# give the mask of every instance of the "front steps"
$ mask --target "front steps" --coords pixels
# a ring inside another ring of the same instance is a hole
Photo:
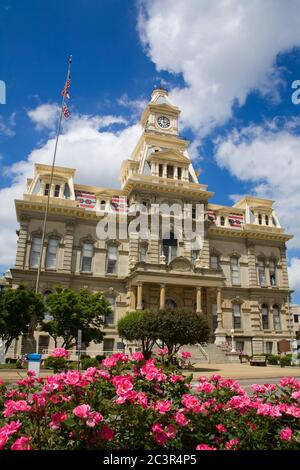
[[[202,363],[215,363],[219,364],[228,363],[229,361],[224,351],[218,346],[213,343],[208,343],[204,345],[186,346],[182,347],[182,350],[188,351],[192,354],[191,361],[193,364]]]

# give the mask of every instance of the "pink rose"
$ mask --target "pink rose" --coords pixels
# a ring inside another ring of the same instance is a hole
[[[144,355],[140,352],[136,352],[131,354],[131,360],[134,361],[143,361],[145,360]]]
[[[162,356],[167,355],[169,354],[169,350],[168,347],[163,347],[165,348],[159,348],[156,353],[157,355]]]
[[[187,419],[184,413],[178,411],[178,412],[175,413],[173,417],[174,417],[175,421],[181,426],[187,426],[189,424],[190,420]]]
[[[108,441],[114,440],[113,439],[115,434],[113,430],[106,425],[104,425],[102,429],[100,431],[100,436],[103,440]]]
[[[21,437],[17,439],[11,447],[11,450],[31,450],[30,444],[31,438],[25,437]]]
[[[0,450],[4,450],[3,449],[5,446],[8,440],[8,436],[0,434]]]
[[[162,401],[157,401],[154,406],[153,408],[161,414],[163,415],[169,411],[171,410],[172,406],[172,401],[166,400]]]
[[[280,440],[285,441],[291,441],[293,433],[291,429],[288,426],[280,431],[280,436],[279,434]]]
[[[64,412],[58,412],[51,415],[51,420],[49,425],[52,430],[56,430],[60,429],[60,424],[67,419],[67,414]]]
[[[186,351],[182,351],[181,353],[181,357],[184,359],[191,358],[192,356],[192,354],[190,352]]]
[[[70,354],[65,348],[56,348],[51,354],[50,356],[53,357],[58,357],[69,358]]]
[[[88,418],[86,422],[86,425],[89,427],[94,427],[98,424],[104,419],[102,414],[95,411],[90,413]]]
[[[23,412],[30,411],[31,407],[29,406],[25,400],[20,400],[16,401],[12,400],[7,400],[4,404],[5,409],[3,413],[3,416],[7,418],[18,412]]]
[[[212,447],[206,444],[199,444],[198,446],[197,444],[196,450],[208,451],[209,450],[218,450],[214,447]]]
[[[219,431],[217,432],[224,433],[222,432],[227,432],[227,428],[222,425],[223,424],[219,424],[215,426],[217,427],[215,428]]]
[[[80,405],[74,408],[73,411],[74,415],[82,419],[89,418],[90,408],[91,410],[90,405],[84,404],[82,405]]]
[[[227,450],[231,450],[236,449],[239,447],[240,441],[238,438],[234,438],[236,439],[232,439],[227,442],[226,441],[225,447]]]
[[[8,423],[7,423],[1,428],[0,429],[0,436],[4,436],[9,437],[9,436],[14,434],[15,433],[21,428],[22,424],[19,420],[17,421],[12,421]]]

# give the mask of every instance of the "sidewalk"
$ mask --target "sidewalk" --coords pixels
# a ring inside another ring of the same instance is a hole
[[[250,364],[195,364],[195,368],[200,369],[196,372],[183,372],[187,375],[192,373],[195,381],[197,381],[200,376],[210,377],[211,375],[216,374],[228,379],[254,379],[266,379],[266,383],[270,378],[291,377],[300,377],[300,367],[289,367],[271,366],[269,365],[265,367],[257,366],[250,366]],[[6,382],[15,382],[18,380],[27,376],[27,369],[0,369],[0,378]],[[52,374],[49,370],[42,370],[39,377],[45,377]]]

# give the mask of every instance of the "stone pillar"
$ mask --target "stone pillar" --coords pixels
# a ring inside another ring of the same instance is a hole
[[[160,287],[160,310],[164,309],[165,307],[165,284],[161,284]]]
[[[130,310],[136,310],[136,296],[135,287],[133,286],[131,286],[130,291]]]
[[[256,263],[255,250],[255,246],[253,242],[248,241],[247,244],[248,265],[248,273],[249,287],[256,287],[257,285],[257,276]]]
[[[280,248],[281,268],[282,272],[281,281],[282,285],[280,287],[284,288],[288,288],[289,287],[288,276],[287,264],[286,253],[286,246],[284,245]]]
[[[201,299],[202,293],[202,289],[201,287],[197,287],[196,290],[196,313],[198,314],[202,314],[202,297]]]
[[[139,282],[137,286],[137,305],[136,309],[138,310],[142,310],[143,309],[142,300],[143,290],[143,286],[142,282]]]
[[[28,235],[28,230],[29,220],[26,218],[22,218],[20,222],[19,236],[18,239],[17,244],[16,261],[15,266],[20,269],[24,269],[26,256],[27,241]]]
[[[174,179],[176,179],[177,181],[178,177],[178,167],[176,166],[174,166],[174,176],[173,174]]]
[[[218,287],[217,290],[217,323],[218,325],[215,331],[215,345],[219,345],[225,342],[226,340],[226,333],[223,327],[222,308],[222,291],[220,287]]]
[[[163,176],[162,174],[163,178],[167,178],[167,165],[165,164],[163,164]]]

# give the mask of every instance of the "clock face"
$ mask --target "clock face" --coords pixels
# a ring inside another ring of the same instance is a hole
[[[169,118],[168,118],[165,116],[159,116],[157,119],[157,121],[158,125],[162,128],[169,128],[170,126],[170,122]]]

